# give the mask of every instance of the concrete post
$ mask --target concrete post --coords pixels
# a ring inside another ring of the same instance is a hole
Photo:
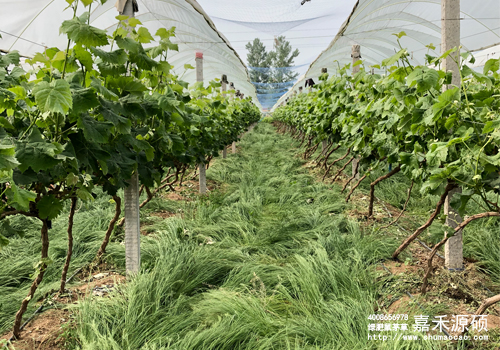
[[[136,171],[130,180],[130,185],[124,190],[125,208],[125,239],[126,261],[126,268],[127,274],[133,274],[138,272],[140,268],[140,227],[139,204],[139,186],[138,173]]]
[[[227,90],[227,83],[228,85],[227,75],[223,74],[221,80],[221,91],[224,97],[225,98]],[[222,157],[225,159],[227,158],[227,146],[228,145],[224,146]]]
[[[236,143],[234,140],[232,143],[232,154],[235,154],[236,152]],[[230,89],[235,91],[236,92],[235,86],[233,82],[231,82],[230,85]],[[231,99],[232,101],[235,97],[235,93],[232,93],[231,95]]]
[[[206,194],[207,189],[206,186],[206,167],[204,162],[199,163],[199,193],[202,194]],[[202,82],[203,84],[203,53],[197,51],[195,60],[196,62],[196,76],[197,82]]]
[[[195,57],[196,65],[196,81],[199,82],[203,82],[203,53],[199,52],[196,52],[196,59]]]
[[[129,182],[130,185],[124,189],[125,221],[125,239],[126,261],[126,270],[127,274],[134,274],[139,272],[141,259],[140,258],[140,237],[139,192],[139,182],[137,170],[132,176]],[[121,9],[120,5],[117,9],[119,13],[131,17],[129,18],[135,17],[133,2],[132,0],[128,0]]]
[[[456,47],[459,48],[460,44],[460,1],[454,0],[441,0],[442,10],[442,38],[441,49],[442,53]],[[463,270],[463,249],[462,230],[453,237],[449,239],[445,245],[445,264],[448,269],[453,270]],[[453,53],[446,58],[443,63],[443,70],[453,72],[451,85],[445,86],[445,90],[456,86],[461,87],[461,80],[458,63],[460,58],[460,49]],[[445,201],[444,210],[445,215],[447,215],[446,224],[453,229],[457,227],[463,220],[459,215],[450,205],[454,193],[462,193],[460,188],[449,193]]]
[[[449,239],[445,244],[445,264],[448,269],[455,271],[459,270],[463,270],[463,241],[462,230],[460,230],[455,236]],[[446,225],[450,227],[453,232],[456,227],[462,222],[462,219],[458,213],[451,207],[450,203],[454,194],[463,192],[460,187],[456,189],[451,191],[447,197],[444,204],[444,212],[447,216],[446,221]]]
[[[206,181],[206,167],[204,163],[200,163],[202,164],[199,164],[199,190],[200,194],[206,194],[207,190]]]
[[[460,1],[454,0],[441,0],[442,14],[442,33],[441,52],[443,53],[456,47],[457,49],[460,45],[460,32],[461,28],[460,21]],[[453,72],[452,85],[460,87],[461,83],[459,68],[458,64],[460,57],[460,50],[457,50],[446,58],[443,63],[443,70]]]
[[[358,73],[359,73],[360,69],[359,65],[355,66],[355,63],[359,61],[361,58],[361,50],[360,45],[353,45],[352,48],[352,55],[351,53],[352,59],[352,72],[353,76]],[[355,158],[352,163],[352,174],[353,176],[356,172],[358,168],[359,159]],[[359,181],[359,174],[357,174],[355,179]]]

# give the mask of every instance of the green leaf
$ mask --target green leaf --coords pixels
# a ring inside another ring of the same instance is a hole
[[[77,114],[90,111],[90,110],[99,106],[99,102],[96,95],[95,90],[91,88],[84,89],[73,90],[73,114]]]
[[[403,57],[407,53],[406,49],[401,49],[400,51],[391,57],[382,61],[382,66],[384,66],[389,67],[393,65]]]
[[[77,189],[76,193],[79,199],[83,200],[84,201],[93,201],[94,199],[94,198],[90,192],[86,189],[84,188],[81,188]]]
[[[498,71],[500,68],[500,59],[489,59],[485,64],[483,71],[483,72],[485,75],[489,73],[490,71],[494,73]]]
[[[152,41],[154,41],[154,39],[147,28],[144,27],[140,27],[137,32],[139,42],[144,43],[149,43]]]
[[[39,217],[42,219],[52,220],[56,218],[60,214],[63,209],[63,203],[53,195],[49,195],[47,196],[43,196],[41,200],[37,204],[37,208],[39,212]]]
[[[401,33],[393,34],[394,35],[399,39],[400,39],[405,36],[408,35],[403,31],[399,32]]]
[[[452,102],[460,100],[460,90],[457,86],[447,90],[442,93],[438,98],[439,101],[442,102],[452,103]]]
[[[431,150],[427,153],[426,158],[429,166],[439,166],[441,163],[446,161],[448,154],[448,147],[446,143],[442,142],[438,142],[431,145]]]
[[[11,183],[11,187],[6,191],[6,195],[8,199],[8,204],[14,208],[20,210],[29,211],[29,203],[34,202],[36,198],[36,194],[32,192],[26,190],[19,187],[13,183]]]
[[[101,100],[102,107],[98,110],[105,119],[113,124],[118,132],[122,134],[130,134],[131,130],[132,123],[131,123],[130,119],[124,117],[116,113],[120,113],[121,107],[119,104],[110,102],[109,101]]]
[[[91,48],[91,51],[97,56],[104,62],[117,65],[122,65],[126,63],[127,59],[127,54],[124,49],[120,49],[110,52],[109,52],[96,48]]]
[[[413,87],[411,86],[417,85],[417,92],[424,92],[429,90],[436,85],[439,80],[439,74],[436,70],[425,67],[421,67],[416,69],[411,73],[407,76],[407,82],[408,86]]]
[[[69,84],[67,81],[59,79],[60,80],[55,80],[50,83],[43,81],[38,83],[33,90],[38,107],[43,112],[55,112],[63,114],[66,114],[72,106],[73,102]]]
[[[116,36],[115,40],[117,44],[120,49],[126,50],[132,53],[138,53],[142,48],[142,46],[137,42],[130,38],[126,37],[124,38],[120,36]]]
[[[495,129],[499,129],[500,127],[500,120],[495,120],[493,121],[488,121],[485,125],[482,131],[483,134],[490,133],[494,131]]]
[[[92,70],[93,68],[93,59],[91,54],[80,45],[76,45],[73,49],[75,56],[88,71]]]
[[[75,43],[90,47],[91,46],[97,47],[101,46],[108,45],[108,40],[107,36],[106,31],[93,27],[87,24],[89,13],[85,12],[82,16],[73,18],[72,20],[68,20],[63,22],[59,32],[67,34],[68,38],[75,42]]]
[[[157,69],[164,73],[165,74],[169,74],[171,69],[173,68],[169,63],[165,61],[161,61],[157,67]]]
[[[75,174],[71,172],[71,174],[70,172],[66,178],[66,181],[67,185],[72,186],[76,185],[78,182],[79,178]]]
[[[128,26],[135,28],[138,25],[142,25],[142,22],[138,19],[134,17],[129,17],[127,21]]]
[[[0,170],[4,171],[5,170],[11,170],[15,168],[20,164],[15,157],[15,147],[10,145],[1,145],[0,143]]]
[[[171,118],[177,125],[182,126],[184,124],[184,120],[181,115],[176,112],[174,112],[173,114],[172,112]]]
[[[136,64],[139,68],[147,70],[150,70],[158,65],[158,63],[147,55],[145,51],[140,51],[136,53],[132,52],[131,52],[129,57],[131,62]]]
[[[160,45],[164,50],[168,50],[179,51],[179,49],[178,44],[173,43],[168,39],[163,39],[160,41]]]
[[[109,136],[109,130],[112,124],[105,122],[100,122],[87,115],[81,115],[78,120],[78,127],[82,129],[86,138],[87,139],[97,143],[107,143]]]
[[[110,87],[114,87],[122,90],[123,91],[134,92],[143,92],[147,90],[147,87],[133,77],[129,77],[122,76],[115,78],[109,78],[109,85]]]
[[[173,27],[169,30],[165,29],[167,28],[162,28],[158,29],[155,35],[158,36],[159,36],[163,39],[167,39],[175,35],[175,27]]]
[[[106,77],[110,76],[117,77],[121,75],[124,75],[127,71],[125,65],[116,65],[104,62],[100,62],[98,63],[97,64],[98,68],[102,76]]]
[[[94,77],[92,77],[90,86],[92,87],[103,96],[108,99],[117,101],[119,98],[116,94],[105,87],[102,84],[101,80],[98,79]]]
[[[54,143],[43,139],[37,127],[34,126],[27,140],[25,141],[18,142],[16,146],[16,158],[21,163],[18,167],[22,173],[30,167],[36,172],[49,169],[56,165],[62,160],[57,157],[65,150],[60,144]]]
[[[0,68],[4,68],[9,66],[10,65],[19,65],[20,61],[20,56],[18,52],[19,51],[12,51],[4,55],[0,55]]]

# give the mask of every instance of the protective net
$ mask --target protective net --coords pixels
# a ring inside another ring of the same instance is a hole
[[[272,108],[279,99],[283,95],[293,87],[296,82],[300,74],[299,72],[308,65],[298,65],[300,66],[286,67],[248,67],[250,78],[252,83],[255,87],[257,92],[257,97],[264,110]]]
[[[425,64],[425,55],[439,56],[441,51],[441,0],[359,0],[344,25],[327,48],[310,66],[304,78],[298,81],[292,89],[279,100],[277,105],[304,84],[304,80],[308,78],[316,79],[321,73],[321,68],[327,68],[330,73],[335,73],[338,68],[352,62],[351,53],[352,45],[361,45],[361,57],[367,70],[370,66],[380,64],[382,60],[391,56],[400,49],[397,38],[394,34],[404,31],[407,35],[400,39],[401,46],[407,49],[411,56],[411,61],[417,65]],[[470,51],[477,57],[476,66],[485,63],[488,58],[498,57],[500,41],[500,0],[461,0],[461,14],[460,18],[462,51]],[[432,43],[434,48],[428,47]]]
[[[154,34],[160,28],[176,27],[176,37],[171,40],[179,45],[179,52],[170,51],[168,55],[169,63],[174,66],[174,71],[181,76],[183,80],[193,83],[197,80],[195,70],[185,68],[186,64],[195,66],[195,52],[202,52],[204,56],[204,81],[207,82],[216,78],[220,79],[223,74],[227,75],[230,82],[234,82],[236,88],[247,96],[251,96],[258,105],[255,88],[251,83],[244,63],[224,35],[219,32],[212,21],[197,2],[193,0],[137,0],[139,9],[135,16]],[[64,11],[68,4],[65,0],[27,0],[3,2],[0,14],[0,48],[4,51],[18,50],[24,56],[31,57],[37,52],[43,52],[45,48],[56,47],[63,50],[67,44],[67,38],[59,33],[59,28],[62,22],[71,18],[73,14],[69,10]],[[118,12],[114,5],[116,1],[108,1],[101,5],[93,4],[91,8],[90,22],[92,26],[112,32],[116,28]],[[89,9],[79,5],[77,16]],[[158,44],[152,43],[145,46]]]

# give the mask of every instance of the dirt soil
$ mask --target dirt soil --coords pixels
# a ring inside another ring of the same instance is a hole
[[[72,326],[74,317],[70,307],[77,304],[81,300],[90,297],[104,297],[118,285],[126,281],[126,277],[115,272],[111,271],[102,271],[86,277],[81,273],[82,278],[80,283],[72,287],[65,293],[61,295],[57,294],[45,305],[45,310],[35,316],[26,326],[23,330],[20,339],[12,342],[12,346],[8,349],[23,350],[62,350],[66,349],[66,340],[63,333]],[[0,341],[11,339],[12,331],[0,336]],[[28,317],[32,315],[24,315]]]

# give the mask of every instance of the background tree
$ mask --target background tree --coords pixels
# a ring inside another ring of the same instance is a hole
[[[261,40],[257,38],[252,42],[247,43],[246,47],[248,51],[247,58],[251,82],[255,85],[260,103],[265,107],[271,107],[291,86],[299,74],[293,71],[293,67],[294,59],[300,54],[298,49],[293,50],[290,42],[286,40],[285,36],[280,36],[275,38],[274,51],[267,52],[265,46]]]
[[[255,38],[253,42],[246,43],[246,47],[248,51],[247,57],[248,65],[250,68],[249,70],[251,81],[257,83],[267,83],[270,77],[270,73],[268,69],[270,65],[269,55],[263,42],[259,38]]]
[[[271,51],[268,55],[268,57],[271,62],[272,67],[274,67],[270,80],[271,83],[283,83],[292,81],[296,79],[299,74],[293,71],[291,67],[293,68],[294,60],[300,53],[298,49],[293,50],[293,49],[289,41],[287,41],[285,36],[280,36],[275,39],[275,46],[274,51]]]

